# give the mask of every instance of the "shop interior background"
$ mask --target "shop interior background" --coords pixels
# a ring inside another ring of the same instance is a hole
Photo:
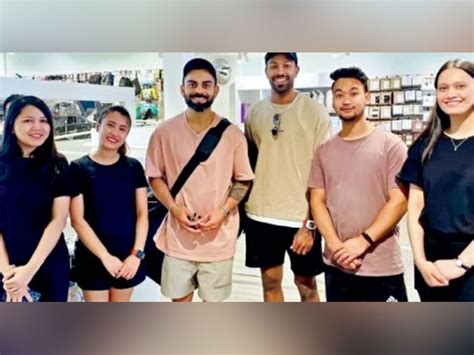
[[[263,53],[233,52],[215,53],[19,53],[0,53],[0,101],[12,93],[34,94],[50,102],[58,116],[64,116],[69,106],[71,114],[79,114],[93,122],[92,110],[96,114],[101,104],[121,103],[129,109],[139,121],[147,114],[148,122],[159,121],[174,116],[186,108],[179,92],[183,65],[192,57],[204,57],[215,64],[219,74],[220,92],[213,106],[215,111],[241,125],[249,105],[269,95],[269,85],[264,73]],[[473,60],[473,52],[455,53],[315,53],[301,52],[299,56],[300,72],[295,82],[296,88],[320,101],[331,111],[330,84],[329,73],[342,66],[357,66],[363,69],[372,80],[401,78],[414,77],[419,81],[395,87],[379,87],[371,91],[390,94],[390,98],[384,102],[382,97],[374,97],[371,105],[376,106],[366,113],[378,123],[386,126],[395,119],[408,118],[425,118],[431,102],[427,97],[432,95],[433,88],[426,78],[434,75],[443,62],[449,59],[461,57]],[[86,120],[70,120],[77,125],[76,129],[66,122],[58,121],[59,126],[67,126],[58,132],[65,136],[87,128],[87,124],[79,125]],[[407,132],[408,123],[395,122],[393,131]],[[129,78],[135,85],[135,90],[121,86],[123,77]],[[333,133],[339,129],[339,123],[337,117],[333,117]],[[416,106],[403,109],[400,105],[410,103]],[[129,139],[133,149],[135,139],[133,133]],[[105,76],[110,74],[113,79],[106,84]],[[136,143],[143,146],[143,133]],[[400,101],[400,95],[407,97]],[[410,97],[415,92],[415,98]],[[3,115],[0,111],[0,121]]]
[[[31,53],[5,52],[0,54],[0,105],[9,94],[32,94],[44,99],[51,108],[55,121],[55,135],[59,149],[70,160],[76,159],[88,153],[97,146],[98,136],[94,127],[98,112],[108,105],[119,103],[125,106],[135,118],[133,127],[127,139],[131,155],[139,159],[143,164],[149,137],[159,123],[183,111],[185,104],[179,90],[182,79],[182,67],[192,57],[203,57],[211,61],[217,68],[220,91],[213,106],[214,111],[230,119],[242,129],[246,111],[251,104],[269,96],[270,88],[264,72],[264,52],[176,53],[145,52],[141,53]],[[318,53],[298,52],[300,71],[295,83],[296,89],[327,106],[331,116],[332,133],[339,131],[340,123],[331,106],[330,73],[340,67],[357,66],[364,70],[370,78],[371,100],[366,113],[370,120],[380,128],[400,135],[409,146],[426,125],[434,99],[433,79],[438,68],[447,60],[454,58],[474,59],[474,52],[414,53]],[[230,301],[242,301],[259,302],[262,298],[257,271],[244,266],[245,243],[239,238],[234,266],[233,291]],[[400,222],[402,254],[405,267],[405,277],[410,301],[418,301],[418,296],[413,287],[413,262],[406,230],[406,220]],[[160,296],[158,286],[148,280],[135,289],[132,301],[168,301]],[[284,281],[285,294],[290,301],[299,300],[291,279],[291,272],[287,270]],[[68,225],[65,236],[72,255],[76,235]],[[82,301],[82,295],[77,285],[72,284],[70,290],[70,300]],[[319,293],[324,296],[324,282],[322,274],[318,279]],[[0,127],[4,120],[4,112],[0,111]]]

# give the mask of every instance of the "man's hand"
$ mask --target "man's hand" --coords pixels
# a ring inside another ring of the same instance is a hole
[[[294,252],[299,255],[306,255],[310,251],[313,246],[314,242],[314,231],[309,230],[303,226],[298,230],[293,239],[293,242],[290,248]]]
[[[199,216],[191,210],[185,207],[179,206],[177,204],[173,204],[169,210],[170,213],[182,228],[192,233],[200,233],[199,226],[199,220],[200,220]]]
[[[206,213],[203,217],[203,218],[198,221],[200,229],[204,231],[211,231],[211,230],[220,228],[220,227],[226,218],[227,217],[225,212],[223,208],[219,208],[219,209],[212,211]]]
[[[349,264],[358,258],[361,258],[365,252],[369,249],[370,245],[368,241],[367,241],[361,236],[356,237],[348,239],[343,244],[343,248],[339,250],[334,254],[334,258],[336,262],[341,265],[347,265]]]
[[[336,259],[336,255],[340,255],[345,252],[344,248],[345,244],[338,239],[331,243],[327,243],[326,246],[330,254],[330,258],[333,263],[338,266],[346,270],[351,272],[355,272],[359,269],[362,264],[362,258],[357,258],[351,261],[352,262],[347,262],[343,264],[338,263]]]

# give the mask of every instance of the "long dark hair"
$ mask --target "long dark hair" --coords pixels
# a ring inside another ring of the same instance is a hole
[[[422,153],[422,164],[426,163],[427,160],[429,160],[438,141],[443,132],[449,128],[451,124],[449,115],[446,114],[440,107],[436,99],[436,103],[432,111],[430,121],[427,127],[417,140],[422,139],[426,139],[427,144]],[[437,90],[438,86],[438,80],[441,73],[446,70],[452,68],[460,69],[464,71],[474,79],[474,62],[460,59],[453,59],[455,60],[450,60],[443,64],[436,74],[434,85]]]
[[[12,94],[5,99],[3,103],[3,107],[4,113],[6,113],[9,106],[13,101],[19,98],[23,97],[23,95],[17,94]]]
[[[0,156],[5,157],[14,158],[22,156],[22,151],[18,143],[17,138],[13,132],[14,130],[14,125],[16,120],[26,106],[33,106],[41,111],[45,117],[50,127],[50,132],[45,142],[31,153],[32,157],[40,162],[46,162],[59,156],[54,141],[54,127],[52,115],[50,110],[44,101],[37,97],[33,96],[22,96],[12,101],[8,109],[3,132],[4,137],[2,145],[0,149]]]
[[[97,123],[100,126],[107,115],[111,113],[116,112],[127,118],[128,123],[129,125],[129,129],[131,128],[132,122],[131,117],[127,109],[122,106],[118,105],[113,105],[100,112]],[[119,147],[118,152],[121,156],[127,155],[128,149],[126,142],[121,146]]]

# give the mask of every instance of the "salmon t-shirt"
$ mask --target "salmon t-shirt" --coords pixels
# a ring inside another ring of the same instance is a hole
[[[338,134],[319,147],[314,157],[308,185],[310,188],[325,189],[326,203],[337,234],[342,241],[358,236],[372,224],[383,207],[388,201],[388,190],[398,188],[395,178],[401,169],[407,155],[407,147],[400,138],[391,133],[376,130],[362,138],[350,141],[342,139]],[[395,228],[370,252],[365,255],[362,265],[356,274],[363,276],[388,276],[403,273],[403,266],[398,238],[398,229]],[[332,265],[329,259],[329,251],[325,249],[325,261],[328,265]]]
[[[224,132],[221,139],[209,158],[198,166],[191,175],[175,198],[176,204],[188,207],[202,217],[207,212],[218,209],[223,206],[234,181],[251,181],[254,177],[248,158],[246,139],[240,129],[234,125],[230,125]],[[197,234],[191,233],[180,227],[179,223],[168,213],[155,235],[155,240],[158,248],[166,254],[176,258],[200,262],[207,262],[227,260],[234,256],[236,240],[239,226],[238,208],[234,208],[219,229]],[[146,158],[146,175],[151,178],[163,178],[170,189],[185,166],[195,152],[197,147],[209,129],[215,126],[220,122],[221,118],[217,114],[209,128],[199,133],[193,131],[183,113],[160,124],[153,133],[148,146]]]

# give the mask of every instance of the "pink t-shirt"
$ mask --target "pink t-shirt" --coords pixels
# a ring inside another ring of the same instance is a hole
[[[337,234],[342,241],[358,236],[373,223],[380,211],[388,200],[388,190],[398,188],[395,177],[401,169],[407,154],[407,148],[400,138],[390,133],[375,130],[370,134],[360,139],[349,141],[342,139],[338,134],[319,147],[314,157],[308,185],[311,188],[325,189],[327,207]],[[356,274],[363,276],[386,276],[399,274],[403,272],[400,247],[398,241],[398,227],[392,231],[377,245],[375,249],[365,255],[362,265]],[[325,249],[325,261],[328,265],[332,265],[328,257],[330,253]]]
[[[210,211],[220,208],[226,199],[233,181],[251,181],[254,177],[248,158],[247,145],[244,135],[237,126],[231,125],[224,132],[219,143],[208,159],[197,167],[187,181],[175,199],[179,205],[186,206],[201,216]],[[233,209],[229,216],[218,230],[193,234],[180,227],[177,221],[168,213],[155,236],[156,246],[166,254],[180,259],[204,262],[221,261],[234,257],[236,239],[239,226],[239,220],[238,209]],[[188,125],[184,113],[167,120],[158,126],[150,138],[146,159],[146,176],[154,178],[163,178],[171,189],[181,171],[195,152],[200,142],[210,128],[217,125],[221,118],[217,115],[209,128],[198,134]]]

